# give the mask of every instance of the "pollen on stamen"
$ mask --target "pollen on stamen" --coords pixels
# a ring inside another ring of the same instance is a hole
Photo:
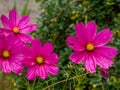
[[[43,57],[38,56],[36,59],[36,61],[38,64],[42,64],[44,61]]]
[[[2,54],[2,55],[4,58],[8,58],[10,56],[10,52],[6,50],[4,50]]]
[[[94,45],[90,43],[88,44],[87,44],[86,48],[89,52],[90,51],[94,50]]]
[[[14,27],[13,30],[13,31],[15,34],[19,33],[19,28],[18,27]]]

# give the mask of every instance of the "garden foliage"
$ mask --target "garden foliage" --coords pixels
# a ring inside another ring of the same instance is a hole
[[[47,82],[49,85],[45,84],[48,86],[59,81],[66,79],[67,81],[61,82],[60,84],[54,85],[50,89],[60,90],[64,89],[65,90],[69,89],[74,90],[72,89],[79,90],[85,90],[89,89],[96,90],[104,89],[107,90],[111,90],[120,89],[120,72],[119,68],[120,64],[120,60],[119,55],[115,58],[114,59],[115,64],[109,70],[109,75],[108,79],[105,80],[101,75],[99,69],[97,73],[93,74],[91,74],[83,75],[81,74],[85,74],[86,72],[84,68],[82,63],[77,65],[73,65],[68,58],[70,54],[73,51],[66,46],[66,42],[65,40],[68,35],[74,35],[75,37],[74,29],[74,25],[79,22],[81,21],[85,23],[85,24],[89,21],[93,21],[97,23],[98,29],[99,30],[109,27],[112,31],[114,34],[114,36],[112,40],[108,45],[114,46],[118,48],[120,50],[119,46],[120,42],[120,15],[119,10],[120,12],[120,1],[118,0],[42,0],[44,1],[40,1],[40,6],[39,10],[42,12],[38,18],[38,29],[34,34],[33,32],[33,36],[41,38],[44,43],[47,39],[47,41],[51,41],[55,46],[56,52],[59,53],[59,61],[58,65],[60,66],[60,74],[56,77],[53,78],[53,80]],[[83,76],[76,78],[72,80],[68,80],[71,78],[75,76],[79,76],[79,74]]]
[[[99,31],[105,28],[110,28],[114,35],[112,39],[108,44],[108,45],[118,48],[118,52],[120,52],[120,1],[118,0],[35,0],[40,6],[39,8],[40,14],[37,18],[37,23],[38,27],[36,31],[30,34],[34,37],[32,38],[37,38],[41,39],[42,43],[44,43],[47,41],[51,42],[54,46],[55,48],[54,52],[58,54],[59,56],[59,60],[57,65],[60,69],[59,74],[56,76],[52,76],[50,75],[44,80],[37,78],[32,81],[27,80],[25,75],[26,73],[26,68],[21,76],[16,76],[18,75],[12,74],[9,78],[9,74],[7,77],[11,82],[9,87],[13,90],[119,90],[120,88],[120,69],[119,71],[120,65],[120,53],[113,59],[114,63],[112,67],[109,68],[109,74],[108,78],[104,78],[101,74],[100,72],[100,68],[98,66],[96,73],[90,73],[85,70],[84,65],[83,63],[75,64],[72,63],[69,59],[70,54],[74,51],[73,50],[67,47],[67,43],[66,39],[69,35],[74,36],[75,36],[74,25],[80,22],[84,22],[84,24],[87,24],[87,22],[92,21],[97,23],[97,27],[98,31]]]

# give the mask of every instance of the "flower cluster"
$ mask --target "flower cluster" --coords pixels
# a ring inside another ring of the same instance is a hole
[[[48,75],[49,74],[53,75],[57,75],[59,71],[59,69],[56,65],[58,61],[58,55],[55,53],[53,53],[54,48],[52,44],[48,42],[46,42],[43,46],[41,43],[39,39],[34,39],[28,34],[35,31],[37,27],[37,25],[35,24],[30,24],[30,18],[27,16],[23,16],[20,18],[19,18],[17,13],[16,10],[11,10],[9,14],[9,18],[8,18],[4,15],[1,16],[1,21],[4,27],[2,28],[0,28],[0,67],[4,73],[9,73],[13,72],[16,74],[22,74],[24,67],[26,67],[28,68],[26,76],[28,80],[32,80],[36,78],[37,76],[43,79],[45,79]],[[27,43],[31,43],[31,47],[25,44]]]
[[[4,15],[1,16],[1,21],[4,27],[0,29],[0,66],[1,70],[5,73],[9,73],[13,72],[16,74],[22,74],[25,66],[27,69],[26,76],[28,80],[33,80],[37,77],[41,78],[42,79],[46,79],[49,73],[50,74],[54,76],[58,74],[59,72],[59,68],[56,64],[58,63],[58,54],[54,53],[54,46],[49,42],[47,42],[43,45],[39,39],[34,39],[28,34],[35,31],[38,25],[34,24],[30,24],[30,18],[27,16],[23,16],[19,18],[17,13],[16,10],[11,10],[9,14],[9,18],[8,18]],[[106,78],[108,75],[108,71],[109,67],[111,67],[114,62],[112,60],[117,54],[117,48],[115,48],[110,46],[106,46],[106,45],[111,39],[113,35],[109,28],[104,29],[97,33],[97,26],[95,22],[88,22],[86,26],[81,22],[75,25],[75,29],[76,37],[70,36],[67,37],[67,43],[68,47],[73,49],[75,52],[72,53],[69,58],[74,64],[77,64],[81,62],[84,62],[84,67],[85,65],[86,70],[92,73],[95,73],[97,65],[100,66],[101,70],[101,74]],[[30,43],[31,45],[30,46],[25,43]]]

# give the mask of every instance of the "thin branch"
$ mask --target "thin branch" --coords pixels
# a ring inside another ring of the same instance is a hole
[[[73,0],[65,6],[55,17],[56,17],[56,19],[62,14],[65,9],[66,11],[66,7],[67,8],[69,4],[80,1],[83,1],[81,0]]]
[[[71,78],[59,81],[46,87],[42,90],[45,90],[57,84],[71,80],[78,78],[84,75],[87,75],[88,73],[89,72],[86,73],[81,75],[75,76]]]

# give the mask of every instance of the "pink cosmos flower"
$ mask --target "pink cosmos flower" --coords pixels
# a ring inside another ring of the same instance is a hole
[[[40,41],[41,40],[36,39],[32,41],[32,47],[25,47],[23,48],[25,59],[23,63],[23,65],[24,65],[28,68],[26,76],[28,80],[34,80],[37,76],[42,79],[45,79],[48,75],[49,74],[53,75],[57,75],[59,71],[59,69],[56,65],[56,64],[58,61],[58,55],[54,53],[53,52],[54,48],[52,44],[48,42],[46,42],[43,46]]]
[[[21,52],[20,52],[23,45],[23,44],[20,40],[16,40],[14,36],[10,36],[6,37],[2,35],[0,37],[0,67],[4,73],[9,73],[14,72],[16,74],[21,74],[23,70],[22,62],[23,58],[23,55],[21,55]]]
[[[88,22],[86,26],[81,22],[75,25],[75,29],[76,37],[70,36],[67,37],[67,43],[68,47],[69,47],[76,51],[72,53],[69,58],[74,64],[77,64],[83,61],[84,63],[84,65],[87,71],[92,72],[90,73],[96,72],[96,65],[100,66],[100,68],[109,68],[113,63],[112,58],[116,56],[117,52],[117,48],[116,48],[109,46],[105,46],[111,39],[113,35],[109,28],[108,28],[101,30],[98,34],[97,31],[97,26],[95,22]]]
[[[27,34],[30,33],[34,31],[35,31],[36,27],[37,27],[36,24],[29,24],[30,20],[31,19],[27,16],[23,16],[20,18],[18,18],[18,12],[17,14],[16,10],[11,10],[9,14],[9,18],[8,18],[4,15],[1,16],[1,20],[3,25],[4,25],[4,28],[0,28],[0,32],[6,35],[12,34],[13,35],[14,35],[21,40],[25,42],[31,42],[32,39],[30,35]]]

